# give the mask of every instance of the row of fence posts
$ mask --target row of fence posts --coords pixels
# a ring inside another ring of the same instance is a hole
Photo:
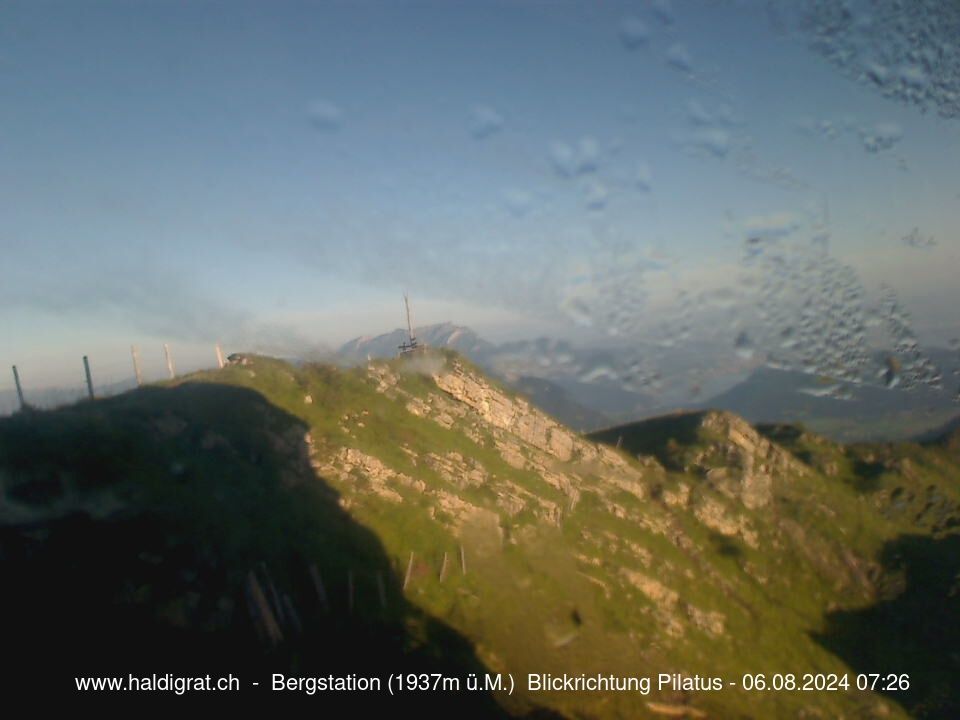
[[[300,634],[303,630],[303,623],[290,594],[279,590],[265,563],[260,563],[259,567],[248,572],[245,585],[245,591],[249,612],[260,634],[270,645],[276,645],[284,640],[284,634]],[[321,573],[315,562],[307,568],[322,613],[330,613],[332,609],[329,595]],[[348,616],[354,616],[357,594],[357,584],[354,570],[349,568],[346,572],[346,606]],[[386,613],[388,605],[386,585],[383,572],[377,572],[375,576],[377,596],[381,612]],[[402,587],[403,592],[407,591],[415,564],[415,554],[411,550],[408,561]],[[441,585],[447,577],[450,566],[450,555],[445,550],[438,576]],[[459,556],[462,575],[468,574],[464,547],[459,545]]]
[[[402,587],[403,590],[406,591],[410,581],[414,565],[415,555],[411,550],[409,557]],[[447,551],[444,551],[441,566],[439,573],[439,582],[442,584],[447,575],[449,564],[449,555]],[[467,570],[466,561],[464,548],[461,544],[459,547],[459,555],[462,575],[467,575]]]
[[[95,399],[95,395],[93,379],[89,357],[84,355],[82,359],[84,371],[86,388],[89,399]],[[139,348],[135,345],[131,345],[131,353],[135,379],[137,387],[143,386],[144,382],[140,363]],[[19,371],[17,365],[12,365],[12,371],[20,409],[25,410],[28,406],[26,402]],[[164,343],[163,347],[166,366],[169,379],[175,379],[176,373],[173,355],[168,343]],[[216,344],[215,348],[218,367],[221,369],[226,365],[220,344]]]

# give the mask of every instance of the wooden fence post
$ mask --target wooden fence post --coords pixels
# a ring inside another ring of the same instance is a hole
[[[411,551],[403,584],[402,588],[405,592],[409,583],[412,571],[414,559],[414,555],[413,551]]]
[[[165,356],[167,369],[170,379],[175,379],[175,371],[173,359],[168,343],[164,343],[163,347]]]
[[[131,351],[132,359],[135,375],[136,382],[138,387],[142,386],[143,382],[142,373],[140,365],[139,354],[138,349],[136,345],[131,345]]]
[[[290,595],[284,592],[283,600],[286,616],[295,633],[298,634],[302,634],[303,628],[299,615],[297,612]]]
[[[266,582],[266,586],[277,621],[282,626],[286,625],[287,621],[282,603],[281,597],[274,583],[266,563],[262,562],[260,564],[262,572]]]
[[[16,364],[12,368],[15,384],[21,410],[26,410],[26,405],[22,388],[18,370]]]
[[[283,634],[266,598],[262,588],[252,569],[247,576],[247,592],[255,618],[259,623],[261,631],[265,637],[272,645],[276,645],[283,640]]]
[[[93,400],[95,398],[92,378],[88,356],[84,355],[83,358],[83,362],[84,366],[89,399]]]

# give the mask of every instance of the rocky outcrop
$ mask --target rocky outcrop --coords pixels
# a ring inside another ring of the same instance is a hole
[[[578,439],[574,433],[531,406],[524,400],[511,398],[481,378],[464,370],[459,363],[454,362],[452,367],[432,377],[438,387],[455,399],[476,411],[484,421],[495,427],[506,431],[516,436],[521,440],[563,461],[570,461]]]
[[[489,481],[490,474],[479,461],[473,458],[466,458],[458,452],[451,451],[443,455],[428,453],[424,459],[425,464],[432,469],[446,481],[458,487],[474,486],[481,485]]]
[[[394,502],[400,502],[403,498],[394,486],[403,486],[423,493],[427,489],[426,483],[390,468],[377,458],[352,448],[343,448],[337,455],[332,466],[320,469],[330,471],[342,480],[347,482],[353,473],[367,480],[371,490],[379,497]]]
[[[511,397],[480,376],[471,372],[455,360],[445,370],[433,376],[434,383],[456,403],[471,409],[484,422],[492,427],[495,444],[505,462],[514,468],[533,470],[546,482],[577,502],[581,482],[578,476],[551,466],[557,464],[578,466],[596,472],[611,489],[624,490],[641,499],[646,497],[646,479],[648,474],[663,474],[663,469],[653,458],[643,458],[643,470],[628,462],[620,453],[606,446],[585,440],[520,398]],[[416,414],[424,413],[425,402],[407,408]]]
[[[747,518],[741,515],[733,515],[728,513],[722,502],[715,497],[703,496],[700,501],[694,509],[694,515],[702,524],[720,534],[729,537],[740,537],[748,545],[753,548],[758,547],[758,534],[751,526]]]
[[[710,411],[704,414],[700,423],[704,436],[710,440],[708,445],[687,457],[685,470],[701,472],[720,492],[743,503],[749,510],[767,506],[772,501],[774,484],[787,478],[803,476],[808,472],[806,466],[785,450],[762,436],[745,420],[731,413]]]

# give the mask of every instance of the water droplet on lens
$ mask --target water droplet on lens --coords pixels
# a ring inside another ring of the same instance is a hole
[[[686,46],[681,43],[675,43],[668,48],[666,55],[666,59],[668,64],[681,71],[689,74],[693,72],[693,61],[691,55]]]
[[[501,131],[504,125],[503,117],[494,109],[488,106],[475,106],[471,113],[471,134],[478,139],[484,139],[496,134]]]
[[[885,361],[885,368],[881,372],[881,377],[885,386],[889,389],[896,387],[900,383],[901,375],[900,377],[901,366],[900,362],[893,356],[888,356]]]
[[[319,130],[331,132],[339,130],[342,124],[343,116],[343,112],[341,108],[332,102],[325,100],[317,100],[310,104],[308,111],[308,117],[313,126]]]
[[[596,179],[591,179],[586,185],[584,191],[585,199],[587,206],[590,210],[601,210],[606,207],[608,200],[609,194],[605,185]]]
[[[907,246],[919,249],[928,249],[936,247],[937,243],[934,237],[923,237],[916,226],[910,233],[902,238],[902,242]]]
[[[893,123],[880,123],[872,126],[860,128],[859,133],[861,141],[864,147],[868,152],[875,153],[890,149],[902,139],[903,135],[902,129],[897,125]]]
[[[575,173],[577,163],[576,158],[576,154],[572,148],[566,143],[559,142],[552,144],[550,152],[550,156],[553,166],[557,173],[564,177],[570,177]]]
[[[752,339],[750,337],[746,331],[741,331],[736,337],[734,341],[734,347],[738,356],[746,360],[752,359],[754,355],[755,351]]]
[[[623,19],[620,26],[620,39],[626,49],[631,50],[635,50],[641,48],[648,42],[649,34],[647,27],[638,17],[631,16]]]
[[[533,198],[528,192],[517,189],[509,189],[504,194],[504,201],[509,212],[515,217],[524,217],[530,210],[533,203]]]
[[[674,15],[671,0],[653,0],[651,6],[655,16],[659,21],[665,25],[671,25],[674,21]]]
[[[643,192],[650,192],[652,189],[652,171],[648,163],[642,161],[638,166],[635,181],[637,188]]]
[[[730,152],[732,139],[728,131],[718,128],[710,128],[697,131],[690,136],[690,144],[694,147],[705,151],[718,158],[723,158]]]

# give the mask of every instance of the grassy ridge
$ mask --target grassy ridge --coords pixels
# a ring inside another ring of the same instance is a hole
[[[206,663],[241,657],[250,668],[403,668],[430,665],[456,673],[491,671],[647,675],[666,671],[740,679],[743,673],[880,671],[869,663],[895,664],[898,632],[906,639],[909,627],[895,624],[871,647],[860,639],[899,611],[951,613],[949,571],[932,572],[932,560],[953,549],[957,519],[956,454],[946,445],[837,446],[793,427],[762,428],[806,470],[775,476],[772,501],[761,508],[747,508],[731,490],[740,479],[722,433],[703,429],[693,414],[610,430],[596,438],[622,447],[621,461],[645,478],[640,497],[613,484],[612,466],[583,461],[560,462],[517,440],[526,468],[509,461],[496,444],[512,438],[438,390],[429,374],[452,369],[482,378],[478,370],[445,353],[426,371],[394,362],[346,370],[317,365],[298,368],[265,357],[108,400],[0,421],[0,560],[12,585],[6,627],[28,649],[38,636],[68,638],[82,648],[98,644],[135,660],[189,646]],[[956,706],[955,690],[943,687],[956,663],[931,672],[921,650],[929,646],[945,650],[952,637],[924,627],[899,665],[920,678],[908,693],[689,693],[666,691],[652,695],[563,693],[476,698],[453,705],[482,713],[555,711],[571,717],[656,717],[648,702],[725,717],[797,716],[801,713],[943,717]],[[290,598],[283,640],[276,648],[257,639],[257,617],[246,608],[250,573]],[[339,466],[345,449],[376,459],[389,473],[383,481]],[[484,481],[472,484],[441,470],[436,458],[482,466]],[[573,495],[548,482],[551,472],[572,480]],[[322,574],[327,603],[318,598],[309,567]],[[634,454],[657,457],[667,470],[654,472]],[[86,612],[99,619],[96,631],[78,619]],[[928,543],[896,549],[911,534]],[[491,391],[516,401],[504,388],[485,380]],[[344,653],[364,637],[365,652]],[[40,630],[22,631],[23,616]],[[431,411],[410,412],[416,401]],[[67,654],[64,673],[78,658]],[[79,598],[65,609],[63,596]]]

